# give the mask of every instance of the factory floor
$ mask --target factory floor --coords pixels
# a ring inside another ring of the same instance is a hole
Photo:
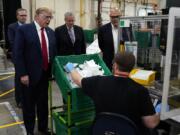
[[[25,128],[23,123],[22,114],[22,110],[16,106],[16,103],[14,97],[14,67],[11,61],[3,58],[6,58],[2,56],[0,51],[0,135],[26,135]],[[55,82],[52,82],[52,106],[57,106],[62,105],[62,100],[60,91]],[[49,128],[51,128],[50,123],[51,116],[49,114]],[[36,127],[35,130],[35,135],[38,134],[37,131]]]
[[[7,59],[2,55],[2,51],[0,47],[0,135],[26,135],[25,128],[23,123],[22,114],[22,110],[16,106],[16,103],[14,97],[14,67],[11,61]],[[54,81],[52,81],[52,92],[49,92],[49,96],[50,97],[52,97],[52,106],[60,106],[63,104],[62,97],[60,91],[58,87]],[[170,129],[169,133],[164,134],[164,131],[168,131],[166,130],[168,129],[163,127],[167,127],[163,124],[161,128],[163,128],[162,133],[159,133],[159,135],[180,135],[180,123],[177,123],[171,120],[168,120],[166,124],[167,125],[167,123],[171,125],[171,126],[166,126]],[[49,114],[49,129],[52,129],[50,123],[51,117]],[[35,135],[38,135],[37,128],[35,128]],[[55,130],[53,127],[53,132],[55,132]],[[61,110],[57,110],[55,111],[59,111]],[[52,96],[50,96],[51,95],[52,93]]]

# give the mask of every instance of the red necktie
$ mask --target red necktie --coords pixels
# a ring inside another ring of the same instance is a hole
[[[48,68],[48,56],[47,45],[44,33],[44,28],[41,28],[41,42],[42,40],[41,45],[42,51],[43,65],[43,69],[46,71]]]

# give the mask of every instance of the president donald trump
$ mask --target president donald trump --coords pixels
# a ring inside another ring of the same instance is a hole
[[[48,134],[48,79],[50,75],[51,64],[56,54],[56,46],[54,33],[52,29],[48,27],[49,24],[52,18],[52,14],[51,10],[45,7],[36,9],[34,20],[32,23],[23,25],[23,26],[18,28],[17,33],[15,41],[15,65],[17,70],[17,74],[18,78],[21,83],[23,89],[22,90],[23,115],[24,122],[26,130],[28,135],[33,135],[34,132],[35,119],[37,115],[38,121],[38,130],[40,134],[44,135]]]

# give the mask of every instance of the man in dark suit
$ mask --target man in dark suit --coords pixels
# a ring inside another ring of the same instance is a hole
[[[25,23],[27,19],[27,10],[22,8],[20,8],[16,10],[16,14],[17,22],[13,23],[8,26],[8,40],[10,45],[10,49],[12,53],[11,56],[12,61],[14,62],[13,58],[14,50],[14,42],[17,28],[22,25],[25,24]],[[22,106],[21,100],[22,96],[21,88],[19,83],[20,83],[17,78],[15,74],[15,99],[17,106],[17,107],[21,108]]]
[[[38,131],[44,135],[48,134],[47,130],[48,128],[48,79],[50,76],[51,64],[56,54],[56,41],[54,33],[52,29],[48,27],[49,23],[52,18],[52,12],[48,8],[44,7],[37,9],[35,15],[34,22],[30,23],[31,24],[26,24],[18,28],[16,35],[15,42],[15,63],[18,79],[20,80],[22,87],[22,91],[23,113],[23,117],[26,130],[28,135],[33,135],[34,128],[36,115],[37,113],[38,123]]]
[[[112,61],[114,57],[114,55],[118,52],[119,48],[120,40],[123,41],[128,41],[132,40],[132,32],[128,29],[130,28],[119,28],[119,18],[121,14],[120,13],[118,9],[111,9],[110,14],[110,18],[111,22],[106,24],[99,28],[98,33],[98,38],[99,46],[102,52],[103,58],[104,61],[110,70],[112,69]]]
[[[7,32],[8,36],[8,39],[12,53],[13,51],[13,49],[15,37],[16,31],[18,27],[26,23],[27,17],[27,10],[22,8],[20,8],[16,10],[16,14],[17,22],[15,22],[9,25],[8,28],[8,34]],[[12,55],[11,57],[13,58]]]
[[[58,55],[71,55],[75,54],[76,55],[81,54],[85,54],[86,52],[86,48],[84,34],[82,28],[76,25],[74,25],[74,21],[75,21],[74,15],[70,12],[66,12],[64,16],[65,24],[56,28],[55,31],[57,45],[58,51]]]

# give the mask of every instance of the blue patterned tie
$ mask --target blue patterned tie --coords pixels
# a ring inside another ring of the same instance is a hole
[[[68,31],[70,38],[72,43],[74,44],[75,40],[75,38],[72,28],[69,28]]]

